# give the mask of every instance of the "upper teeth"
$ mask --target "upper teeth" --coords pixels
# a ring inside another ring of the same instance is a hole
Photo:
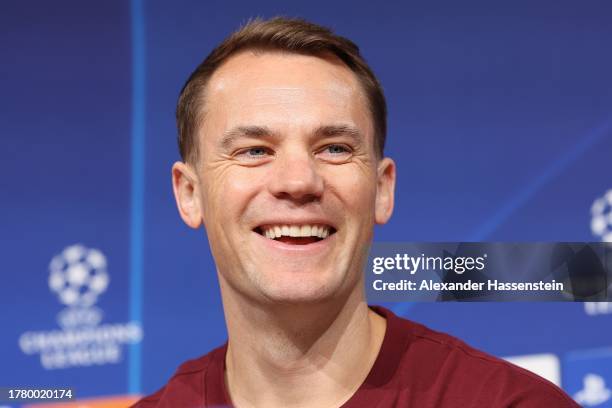
[[[304,225],[300,226],[294,225],[276,225],[274,226],[270,226],[262,227],[263,234],[268,238],[272,239],[279,238],[282,236],[297,237],[308,237],[312,236],[322,238],[326,238],[330,232],[330,227],[315,225]]]

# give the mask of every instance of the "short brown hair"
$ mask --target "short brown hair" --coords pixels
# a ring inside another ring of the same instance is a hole
[[[299,19],[276,17],[268,20],[255,19],[250,21],[228,37],[209,54],[190,76],[181,90],[176,111],[179,150],[183,161],[194,163],[198,160],[198,146],[196,135],[201,122],[205,88],[213,73],[229,58],[236,53],[247,49],[283,51],[307,55],[319,56],[327,52],[335,55],[355,73],[366,94],[373,120],[375,136],[375,151],[382,158],[386,136],[386,102],[381,85],[361,55],[358,46],[348,39],[334,34],[330,29]]]

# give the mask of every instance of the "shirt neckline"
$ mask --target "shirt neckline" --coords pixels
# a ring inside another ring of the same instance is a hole
[[[394,377],[400,363],[398,356],[402,355],[410,340],[411,334],[409,327],[403,324],[402,320],[389,310],[380,306],[369,306],[370,309],[386,319],[386,329],[382,344],[374,363],[364,381],[354,394],[339,408],[347,408],[353,406],[374,405],[378,397],[369,391],[380,388]],[[205,406],[229,407],[231,400],[225,382],[225,359],[228,343],[226,342],[223,346],[213,351],[209,368],[205,374],[203,392],[204,392]]]

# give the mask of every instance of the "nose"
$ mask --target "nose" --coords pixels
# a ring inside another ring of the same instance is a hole
[[[270,193],[276,197],[282,199],[287,199],[299,204],[303,204],[320,199],[324,189],[324,182],[314,158],[305,152],[301,153],[287,154],[279,157],[275,160],[273,173],[269,181],[268,186]]]

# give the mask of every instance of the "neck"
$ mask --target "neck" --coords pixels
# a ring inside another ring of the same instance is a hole
[[[224,294],[223,299],[229,338],[226,360],[226,384],[234,406],[241,407],[341,406],[356,391],[366,378],[375,360],[383,340],[386,324],[385,319],[368,309],[362,291],[354,291],[345,298],[309,304],[256,304]]]

